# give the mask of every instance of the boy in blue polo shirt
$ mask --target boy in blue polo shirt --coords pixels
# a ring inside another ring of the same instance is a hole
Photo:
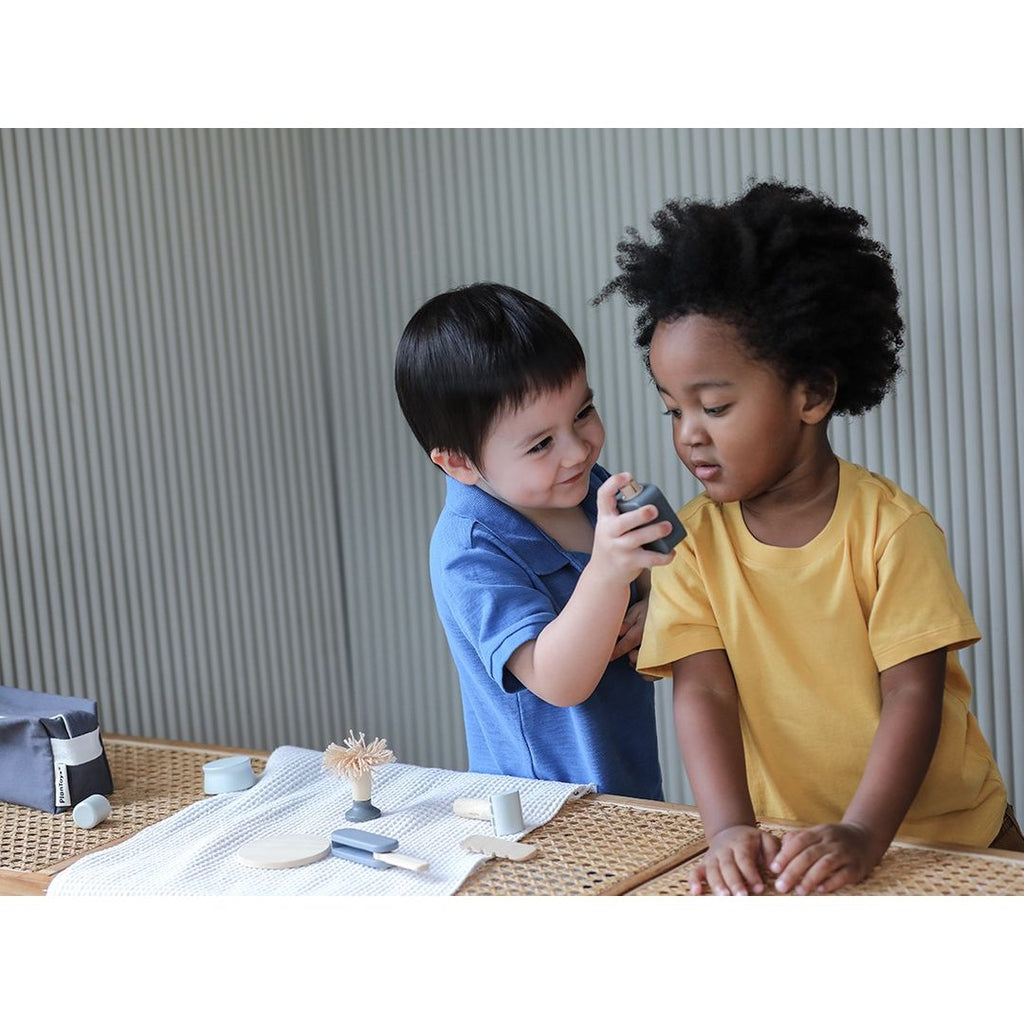
[[[446,475],[446,499],[430,544],[430,575],[437,608],[458,671],[471,771],[592,784],[601,792],[663,800],[657,745],[653,684],[635,672],[652,566],[669,564],[673,557],[643,548],[671,531],[650,505],[620,515],[615,495],[631,479],[628,473],[609,474],[597,461],[606,436],[588,383],[583,349],[564,321],[545,304],[508,286],[481,283],[443,293],[426,302],[408,322],[396,352],[395,385],[402,411],[421,446]]]

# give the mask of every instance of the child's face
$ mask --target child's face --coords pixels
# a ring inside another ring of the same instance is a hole
[[[817,433],[806,429],[807,389],[787,384],[771,367],[751,357],[738,331],[729,324],[701,315],[692,315],[674,322],[657,324],[649,351],[652,375],[672,420],[674,448],[689,471],[703,484],[710,498],[720,502],[754,499],[780,485],[817,443]]]
[[[561,391],[541,393],[528,400],[519,408],[498,417],[482,447],[475,482],[477,486],[528,515],[531,510],[571,508],[579,504],[588,492],[590,471],[596,462],[604,443],[605,433],[585,373],[581,373]]]

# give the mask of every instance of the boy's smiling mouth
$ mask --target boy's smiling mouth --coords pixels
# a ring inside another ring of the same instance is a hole
[[[574,475],[566,479],[559,482],[558,486],[566,486],[578,483],[585,474],[589,473],[588,468],[582,469]]]

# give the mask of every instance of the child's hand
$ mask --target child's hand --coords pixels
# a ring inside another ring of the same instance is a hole
[[[780,848],[778,839],[773,835],[754,826],[739,825],[723,829],[711,838],[708,850],[701,862],[693,871],[690,878],[691,895],[702,895],[704,884],[714,895],[734,895],[761,894],[764,890],[762,867],[770,864]]]
[[[614,660],[628,653],[631,661],[635,667],[637,653],[641,641],[649,600],[645,597],[627,608],[619,633],[619,638],[613,651],[610,660]]]
[[[858,825],[848,823],[819,825],[786,834],[783,838],[780,851],[771,864],[771,870],[778,875],[775,886],[780,893],[792,891],[799,895],[834,892],[845,885],[854,884],[866,878],[885,852],[867,830]]]
[[[616,502],[616,495],[632,478],[630,473],[613,474],[597,491],[597,519],[590,565],[592,572],[607,576],[610,583],[629,583],[646,568],[670,564],[675,552],[666,555],[655,551],[648,551],[643,546],[671,533],[671,524],[656,521],[658,514],[657,509],[650,505],[625,513],[619,513]]]

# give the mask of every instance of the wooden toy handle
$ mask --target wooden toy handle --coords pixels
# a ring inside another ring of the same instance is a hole
[[[489,820],[491,816],[491,808],[490,801],[486,799],[458,798],[453,802],[453,814],[462,817],[484,820]]]
[[[378,860],[389,864],[393,866],[402,868],[413,871],[426,871],[429,867],[429,863],[421,859],[395,852],[387,852],[385,853],[374,853],[373,857]]]

